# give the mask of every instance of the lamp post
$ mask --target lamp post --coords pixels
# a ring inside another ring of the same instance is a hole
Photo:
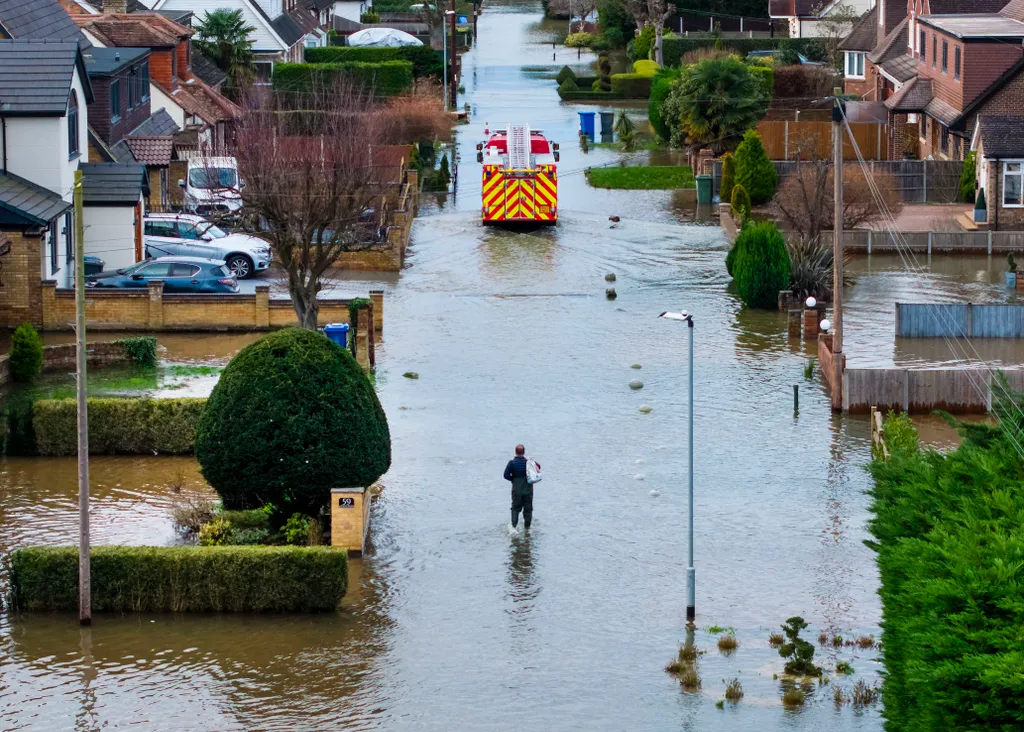
[[[689,474],[688,509],[689,515],[688,538],[687,599],[687,608],[686,615],[688,625],[693,625],[695,621],[695,579],[694,556],[694,483],[693,413],[694,395],[694,343],[693,332],[694,324],[692,315],[685,312],[663,312],[658,317],[687,323],[689,335],[689,427],[688,435],[689,441]]]
[[[455,99],[454,74],[454,52],[450,60],[449,56],[447,43],[448,37],[448,23],[449,17],[454,17],[456,11],[447,9],[444,13],[444,19],[441,25],[443,45],[444,89],[443,100],[445,112],[454,106]],[[455,39],[453,31],[452,40],[453,51],[454,51]]]

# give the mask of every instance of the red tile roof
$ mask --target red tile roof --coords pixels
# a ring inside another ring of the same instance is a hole
[[[77,15],[72,18],[78,26],[108,46],[118,47],[167,48],[176,46],[180,40],[188,38],[193,34],[191,30],[170,20],[159,14],[109,14],[97,16],[87,15]]]
[[[236,105],[215,91],[196,76],[187,82],[176,84],[172,89],[151,78],[151,83],[157,86],[167,96],[190,115],[198,117],[205,123],[211,125],[221,121],[227,121],[237,118],[241,113],[241,109]]]
[[[173,138],[169,136],[128,136],[125,141],[134,158],[141,164],[152,166],[166,166],[170,164],[173,150]]]

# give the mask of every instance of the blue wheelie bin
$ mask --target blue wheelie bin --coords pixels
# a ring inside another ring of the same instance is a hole
[[[324,328],[325,335],[331,340],[343,348],[347,347],[347,337],[350,327],[348,323],[329,323]]]

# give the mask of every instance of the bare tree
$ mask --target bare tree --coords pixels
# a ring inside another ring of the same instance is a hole
[[[863,16],[849,6],[840,4],[828,10],[831,4],[824,3],[815,8],[814,12],[819,13],[820,19],[816,24],[820,36],[824,44],[828,61],[831,68],[841,70],[844,56],[838,45],[850,34],[854,25]]]
[[[624,0],[625,7],[632,17],[637,28],[641,30],[647,25],[650,15],[648,4],[648,0]]]
[[[242,218],[246,228],[268,240],[275,258],[287,272],[288,288],[300,326],[312,330],[318,326],[318,295],[331,268],[345,252],[364,250],[376,243],[383,202],[394,184],[372,162],[381,137],[371,115],[371,95],[353,83],[339,80],[334,86],[285,95],[271,93],[251,99],[237,125],[235,151],[241,180]]]
[[[663,50],[663,44],[664,24],[666,20],[674,14],[676,10],[676,6],[663,0],[647,0],[648,10],[648,17],[655,27],[655,61],[660,65],[664,65]]]

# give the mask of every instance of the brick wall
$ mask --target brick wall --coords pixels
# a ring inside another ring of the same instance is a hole
[[[194,295],[186,294],[163,294],[161,282],[143,290],[89,290],[86,299],[86,313],[88,329],[97,330],[196,331],[268,330],[296,324],[296,315],[290,299],[270,299],[268,285],[259,285],[255,294]],[[74,290],[56,289],[55,283],[48,281],[41,285],[42,318],[39,325],[46,330],[71,330],[75,317]],[[349,323],[348,299],[325,299],[320,302],[319,321],[321,325],[332,322]],[[381,319],[383,311],[383,292],[374,293],[373,299],[381,301]],[[377,330],[382,330],[382,320]]]
[[[0,327],[13,328],[28,321],[38,328],[42,326],[41,302],[42,296],[40,281],[41,255],[42,236],[27,235],[22,232],[6,231],[5,235],[11,242],[11,248],[8,254],[0,257]]]
[[[134,361],[121,344],[114,341],[109,342],[89,343],[87,347],[87,366],[93,367],[117,364],[128,364]],[[73,371],[76,367],[77,350],[76,343],[44,346],[43,353],[42,371]],[[11,379],[9,359],[9,354],[0,355],[0,386],[7,384]]]
[[[345,548],[354,553],[362,553],[365,547],[365,539],[369,525],[369,513],[371,497],[367,491],[361,488],[333,489],[331,493],[331,546]]]
[[[1006,208],[1002,206],[1003,189],[1002,174],[1002,162],[996,161],[989,161],[987,178],[985,189],[988,223],[991,228],[997,230],[1024,230],[1024,208]]]
[[[91,78],[94,94],[94,102],[88,106],[89,124],[103,141],[109,145],[115,144],[150,117],[151,111],[149,98],[137,104],[135,108],[129,109],[128,73],[130,69],[126,68],[111,77]],[[112,121],[110,102],[110,88],[115,79],[120,85],[120,118],[116,123]],[[138,69],[142,64],[137,64],[129,68]]]
[[[961,58],[961,81],[954,80],[955,60],[955,47],[962,47],[962,42],[954,37],[921,25],[927,32],[927,46],[926,63],[918,65],[921,78],[931,78],[934,95],[959,110],[965,106],[964,96],[965,88],[964,84],[966,67],[965,58]],[[980,66],[973,72],[978,79],[984,76],[979,54],[975,54],[973,62]],[[944,41],[947,45],[947,73],[942,73],[942,45]],[[932,54],[933,44],[932,40],[933,36],[937,39],[937,53],[934,59]]]
[[[150,62],[150,73],[151,79],[169,88],[172,84],[173,53],[172,49],[151,49]]]

